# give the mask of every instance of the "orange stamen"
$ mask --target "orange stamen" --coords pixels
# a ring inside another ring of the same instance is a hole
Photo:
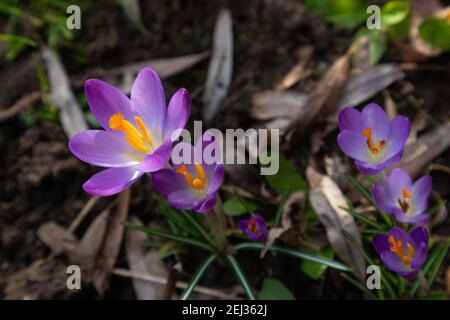
[[[257,233],[258,231],[258,225],[255,219],[250,219],[250,220],[248,224],[248,230],[253,233]]]
[[[403,188],[402,193],[404,198],[407,199],[405,198],[410,198],[411,196],[411,192],[407,189],[409,188]]]
[[[196,171],[198,176],[197,178],[192,177],[192,176],[185,165],[182,165],[176,168],[176,172],[183,175],[184,176],[186,181],[191,188],[198,190],[198,189],[202,189],[205,187],[206,183],[206,176],[203,167],[199,164],[195,164]]]
[[[390,251],[394,253],[401,259],[404,264],[409,265],[411,264],[416,255],[416,253],[413,247],[410,243],[407,243],[406,245],[408,249],[408,255],[405,251],[403,247],[403,243],[400,239],[396,241],[394,237],[390,236],[387,241],[392,244],[391,245]]]
[[[116,131],[122,131],[125,135],[125,139],[132,147],[138,151],[143,152],[148,152],[152,142],[144,123],[140,117],[136,116],[134,118],[140,130],[140,131],[131,123],[124,118],[123,114],[117,113],[110,117],[109,122],[110,128]]]
[[[372,138],[372,129],[369,127],[365,129],[362,134],[367,140],[367,144],[369,149],[373,154],[377,154],[382,150],[385,145],[385,141],[383,140],[382,140],[377,144],[376,145]]]

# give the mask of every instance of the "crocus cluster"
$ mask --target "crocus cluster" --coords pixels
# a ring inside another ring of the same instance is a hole
[[[172,97],[167,107],[164,92],[160,79],[153,69],[146,67],[140,71],[131,89],[130,99],[118,89],[103,81],[94,79],[85,82],[85,95],[91,111],[104,130],[88,130],[77,134],[70,139],[69,146],[72,153],[82,161],[98,166],[108,168],[92,176],[83,186],[84,190],[90,194],[100,196],[107,196],[119,193],[128,187],[146,173],[152,173],[155,188],[168,198],[169,202],[177,208],[192,209],[202,212],[210,211],[216,200],[215,194],[223,179],[223,166],[218,163],[207,165],[200,163],[184,164],[173,168],[170,163],[172,143],[177,137],[177,132],[185,126],[191,110],[189,95],[186,89],[179,89]]]
[[[339,124],[340,132],[337,140],[342,151],[355,161],[355,165],[361,173],[369,175],[377,174],[392,166],[401,160],[406,141],[410,131],[410,122],[408,118],[403,116],[397,116],[391,121],[381,107],[372,103],[363,108],[361,112],[354,108],[344,108],[339,115]],[[399,223],[422,225],[427,221],[429,217],[426,211],[428,207],[428,199],[432,189],[432,181],[430,176],[423,176],[414,183],[406,171],[397,168],[392,170],[385,182],[378,182],[373,184],[371,190],[373,200],[379,210],[393,216]],[[417,276],[428,254],[428,232],[422,227],[417,227],[408,234],[402,228],[394,227],[386,234],[381,234],[373,236],[373,244],[383,263],[392,271],[409,280]]]

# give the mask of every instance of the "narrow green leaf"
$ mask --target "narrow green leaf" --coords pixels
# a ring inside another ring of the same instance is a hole
[[[373,293],[371,292],[364,286],[358,281],[351,276],[345,273],[340,273],[341,277],[348,281],[349,282],[354,286],[364,293],[373,300],[377,300]]]
[[[238,262],[234,257],[233,255],[229,254],[226,257],[228,263],[242,287],[248,299],[253,300],[255,300],[255,296],[252,289],[250,284],[246,276]]]
[[[188,284],[188,285],[181,295],[179,300],[184,300],[188,299],[188,298],[206,271],[213,262],[217,259],[217,255],[213,254],[204,260],[191,279]]]
[[[214,241],[210,236],[203,226],[202,226],[198,223],[194,217],[192,217],[191,213],[184,211],[182,211],[184,215],[186,218],[199,233],[210,245],[214,247],[215,246],[215,242]]]
[[[212,253],[214,250],[211,246],[202,242],[186,237],[167,232],[158,228],[148,227],[141,225],[137,225],[125,222],[124,226],[134,230],[141,231],[151,235],[173,240],[183,243],[199,247]]]
[[[280,281],[276,279],[272,278],[267,278],[263,280],[262,287],[258,295],[258,299],[263,300],[295,300],[295,298],[291,291]]]
[[[427,260],[423,266],[421,270],[422,274],[426,274],[430,269],[439,254],[441,248],[434,248],[430,253]],[[414,298],[419,287],[420,283],[420,280],[418,276],[413,282],[410,291],[410,298]]]
[[[430,271],[431,273],[430,277],[428,279],[428,289],[431,289],[432,286],[441,266],[445,258],[450,247],[450,241],[448,241],[440,250],[435,262],[432,267]]]
[[[351,271],[352,269],[348,266],[344,264],[334,260],[322,257],[316,254],[302,251],[295,249],[274,245],[269,248],[269,251],[288,255],[296,258],[303,259],[326,265],[327,266],[336,269],[344,271]],[[264,244],[260,243],[247,242],[236,245],[235,249],[236,251],[250,249],[257,250],[261,250],[264,246]]]

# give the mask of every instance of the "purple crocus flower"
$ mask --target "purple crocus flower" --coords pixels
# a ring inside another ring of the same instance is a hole
[[[241,230],[245,233],[248,238],[254,241],[263,241],[266,237],[268,232],[264,218],[258,214],[252,214],[249,219],[243,219],[238,221],[238,225]]]
[[[205,133],[195,146],[185,143],[180,143],[177,147],[181,146],[183,150],[188,150],[190,154],[188,160],[176,165],[172,168],[166,168],[152,174],[152,182],[156,190],[166,197],[170,205],[178,209],[182,209],[193,210],[204,213],[210,211],[214,206],[217,200],[216,193],[223,181],[224,175],[224,169],[222,164],[217,162],[209,163],[203,160],[203,153],[206,147],[212,149],[216,149],[216,140],[211,138],[205,138],[209,134]],[[195,154],[200,154],[202,156],[199,162],[194,161]]]
[[[405,143],[409,135],[410,129],[410,122],[408,118],[403,116],[397,116],[391,122],[381,107],[376,104],[372,103],[365,107],[361,112],[354,108],[344,108],[339,114],[339,124],[340,132],[338,136],[338,143],[343,152],[353,159],[358,169],[364,174],[373,175],[385,168],[399,161],[402,156]]]
[[[412,224],[424,224],[429,217],[426,211],[428,204],[428,199],[432,189],[432,178],[429,176],[422,177],[413,184],[412,180],[406,171],[398,168],[393,170],[389,176],[385,185],[376,182],[372,187],[372,196],[378,209],[387,213],[394,214],[397,221]]]
[[[373,245],[385,266],[392,271],[395,272],[405,279],[410,280],[414,279],[420,271],[421,267],[427,258],[428,252],[428,232],[422,227],[417,227],[410,232],[409,234],[400,228],[394,227],[389,231],[388,235],[380,234],[373,236]]]
[[[93,195],[106,196],[118,193],[128,187],[144,173],[157,171],[165,166],[170,159],[171,149],[171,134],[178,129],[183,128],[189,116],[191,107],[188,93],[186,89],[180,89],[173,95],[167,108],[162,84],[156,72],[149,68],[144,68],[139,73],[132,87],[130,99],[118,89],[105,82],[96,79],[86,80],[85,85],[85,95],[91,111],[104,130],[88,130],[77,134],[70,139],[69,146],[72,153],[81,160],[94,165],[110,168],[93,175],[83,186],[85,191]]]

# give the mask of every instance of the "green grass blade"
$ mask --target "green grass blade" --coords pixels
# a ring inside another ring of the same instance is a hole
[[[256,298],[249,282],[246,276],[238,262],[233,255],[229,254],[226,257],[228,263],[236,277],[240,283],[248,299],[253,300],[257,299]]]
[[[369,291],[369,290],[356,280],[354,279],[349,275],[345,273],[341,272],[340,274],[342,278],[343,278],[349,282],[358,289],[363,292],[373,300],[377,300],[377,299],[372,292]]]
[[[430,277],[428,279],[428,290],[430,290],[433,283],[445,258],[450,246],[450,241],[448,241],[441,249],[436,259],[436,261],[433,265],[430,271],[431,273]]]
[[[189,212],[183,211],[182,212],[183,214],[189,222],[196,230],[210,245],[214,247],[216,245],[214,241],[204,227],[199,224],[196,220]]]
[[[184,300],[188,299],[188,298],[206,271],[213,262],[217,259],[217,255],[213,254],[206,259],[204,260],[191,279],[188,284],[188,285],[181,295],[179,300]]]
[[[137,231],[141,231],[149,234],[163,238],[174,240],[183,243],[199,247],[212,253],[215,250],[209,245],[204,243],[197,240],[182,236],[178,235],[156,228],[143,226],[144,225],[139,225],[128,223],[124,223],[124,226]]]
[[[276,252],[287,255],[297,258],[311,261],[325,265],[329,267],[343,271],[351,271],[352,269],[348,266],[335,260],[322,257],[316,254],[302,251],[295,249],[273,245],[273,246],[269,248],[269,251]],[[253,243],[248,242],[239,244],[235,248],[236,251],[240,250],[251,249],[258,250],[262,249],[264,245],[260,243]]]
[[[373,205],[375,206],[375,204],[368,189],[365,187],[358,181],[352,176],[350,174],[346,174],[347,179],[353,184],[355,188],[359,190],[362,195]]]
[[[425,274],[429,271],[434,262],[439,254],[440,250],[440,248],[435,248],[429,255],[429,256],[422,268],[422,273]],[[411,287],[410,292],[410,298],[414,298],[420,284],[420,279],[418,278],[416,279],[415,279]]]

